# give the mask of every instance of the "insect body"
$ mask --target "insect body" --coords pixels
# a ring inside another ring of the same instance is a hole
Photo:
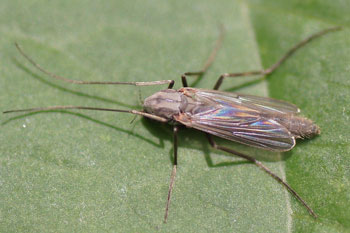
[[[310,120],[297,115],[300,111],[295,105],[275,99],[210,90],[190,88],[182,88],[178,90],[169,89],[160,91],[145,99],[144,104],[144,110],[149,113],[180,123],[188,127],[195,128],[213,135],[259,148],[276,151],[287,151],[293,148],[295,144],[295,138],[309,138],[320,133],[319,127]]]
[[[202,70],[195,72],[188,72],[181,75],[183,88],[173,91],[174,80],[165,80],[149,82],[102,82],[73,80],[49,72],[35,62],[16,44],[17,49],[30,63],[42,72],[53,78],[66,82],[76,84],[107,84],[143,86],[169,84],[168,89],[160,91],[145,99],[143,106],[144,111],[77,106],[55,106],[4,111],[4,113],[37,111],[63,109],[77,109],[121,112],[139,115],[162,122],[172,123],[174,135],[174,159],[165,211],[164,222],[166,222],[177,168],[178,125],[184,125],[188,127],[197,129],[206,133],[210,145],[216,149],[230,153],[250,161],[265,171],[285,187],[302,203],[312,216],[318,217],[308,204],[283,180],[254,158],[250,156],[217,144],[212,137],[212,135],[262,149],[276,151],[289,151],[295,146],[295,138],[309,138],[320,133],[320,128],[310,120],[299,115],[300,110],[295,105],[282,101],[268,98],[218,91],[224,79],[230,77],[257,75],[266,75],[271,73],[275,70],[298,49],[312,40],[329,32],[339,30],[339,27],[324,30],[310,36],[294,46],[279,60],[268,69],[241,73],[225,73],[220,76],[215,85],[213,90],[198,89],[188,87],[186,76],[203,75],[212,63],[222,41],[223,33],[221,33],[214,49],[205,64]]]

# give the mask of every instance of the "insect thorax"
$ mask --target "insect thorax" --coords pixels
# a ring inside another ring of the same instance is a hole
[[[167,89],[158,92],[146,98],[144,101],[143,107],[145,112],[159,116],[168,119],[170,122],[173,118],[173,116],[179,114],[184,105],[187,105],[187,99],[182,93],[177,91],[178,90],[171,89]]]

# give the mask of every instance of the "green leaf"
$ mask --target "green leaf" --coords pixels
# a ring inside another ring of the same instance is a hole
[[[1,110],[57,105],[75,105],[131,109],[140,109],[139,92],[143,98],[164,87],[150,87],[78,85],[67,84],[51,79],[34,68],[18,53],[13,45],[15,41],[42,66],[57,74],[79,80],[100,81],[150,81],[166,79],[176,79],[176,88],[180,87],[181,73],[200,69],[218,37],[218,25],[222,23],[226,30],[224,43],[213,65],[195,87],[211,88],[221,73],[247,71],[265,68],[272,64],[297,42],[313,33],[329,27],[343,25],[343,31],[331,33],[310,43],[290,58],[274,73],[263,80],[256,77],[225,80],[223,89],[273,97],[294,103],[300,107],[304,116],[311,118],[322,128],[322,134],[314,139],[301,142],[290,152],[280,154],[258,150],[222,140],[218,142],[253,155],[285,180],[306,200],[319,216],[317,220],[313,219],[299,202],[271,177],[256,167],[233,156],[211,149],[202,133],[191,129],[181,130],[179,137],[179,166],[167,224],[162,224],[172,165],[172,128],[146,119],[137,118],[131,125],[134,116],[120,113],[76,111],[62,111],[9,115],[1,115],[0,152],[0,232],[7,232],[242,232],[346,232],[350,229],[349,141],[350,93],[349,64],[350,58],[349,5],[342,1],[277,1],[260,0],[238,1],[180,1],[102,1],[3,1],[0,11],[1,52],[0,87]]]

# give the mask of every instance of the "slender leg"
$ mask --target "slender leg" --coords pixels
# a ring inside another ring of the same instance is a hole
[[[332,27],[334,28],[329,28],[314,34],[306,38],[295,45],[289,50],[288,50],[286,54],[281,57],[277,62],[270,67],[266,69],[262,70],[253,71],[238,73],[225,73],[221,75],[220,76],[216,83],[214,87],[214,90],[218,90],[223,82],[224,78],[229,77],[240,77],[245,76],[262,75],[266,75],[271,73],[274,71],[286,60],[293,54],[295,53],[295,51],[309,43],[311,41],[326,34],[330,32],[337,31],[341,29],[341,27]]]
[[[231,149],[223,146],[217,145],[210,134],[206,134],[208,138],[208,140],[210,144],[213,148],[227,152],[235,155],[245,159],[253,163],[259,167],[270,175],[276,180],[280,183],[287,188],[287,190],[293,194],[306,208],[310,214],[311,215],[315,218],[317,218],[317,216],[313,210],[311,208],[299,195],[292,187],[275,174],[268,168],[265,166],[259,161],[249,156]]]
[[[170,82],[168,86],[168,89],[172,89],[175,83],[175,81],[174,80],[170,80]]]
[[[38,112],[42,111],[59,110],[77,109],[84,110],[105,111],[115,112],[128,113],[136,115],[140,115],[151,119],[166,123],[169,121],[165,118],[159,116],[144,112],[136,110],[124,110],[120,109],[102,108],[91,107],[79,106],[50,106],[48,107],[30,108],[26,109],[8,110],[3,112],[3,114],[13,113],[18,112]]]
[[[186,76],[200,76],[204,74],[211,65],[215,59],[216,55],[220,48],[221,47],[224,36],[224,29],[222,25],[220,25],[220,34],[211,53],[207,59],[201,70],[193,72],[187,72],[185,73],[181,76],[183,87],[188,87]]]
[[[174,132],[173,138],[174,156],[173,168],[172,170],[169,187],[168,193],[166,206],[164,218],[164,223],[168,222],[167,221],[169,209],[171,198],[172,191],[174,187],[175,183],[176,172],[177,162],[177,155],[178,141],[177,136],[178,132],[178,128],[179,127],[175,126],[173,128],[173,134]]]
[[[168,88],[170,89],[172,88],[174,84],[174,80],[162,80],[158,81],[142,82],[124,82],[96,81],[88,81],[74,80],[63,77],[46,70],[33,60],[30,56],[25,53],[17,43],[15,43],[15,45],[17,49],[23,57],[27,59],[32,65],[45,74],[52,78],[54,78],[68,83],[77,84],[94,84],[115,85],[124,85],[145,86],[158,85],[169,84]]]

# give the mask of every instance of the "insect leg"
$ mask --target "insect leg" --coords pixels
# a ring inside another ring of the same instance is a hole
[[[215,59],[216,56],[222,44],[224,36],[224,28],[221,24],[220,27],[220,33],[218,38],[213,49],[210,54],[206,61],[201,70],[193,72],[187,72],[182,75],[181,78],[183,86],[184,87],[188,87],[187,79],[186,76],[202,76],[207,70],[211,65]]]
[[[263,75],[267,75],[273,72],[274,71],[286,60],[300,48],[304,46],[313,40],[326,34],[330,32],[337,31],[341,29],[341,27],[333,27],[321,31],[311,35],[298,43],[291,48],[274,64],[270,67],[266,69],[262,70],[253,71],[237,73],[225,73],[221,75],[220,76],[216,83],[214,87],[214,90],[218,90],[223,82],[224,78],[229,77],[240,77],[244,76]]]
[[[17,43],[15,43],[15,45],[17,49],[23,57],[27,59],[32,65],[43,73],[49,76],[49,77],[57,79],[68,83],[77,84],[94,84],[115,85],[126,85],[143,86],[160,85],[165,84],[169,84],[168,88],[172,88],[174,84],[174,80],[162,80],[158,81],[142,82],[122,82],[102,81],[88,81],[74,80],[63,77],[46,70],[33,60],[30,56],[25,53]]]
[[[155,115],[140,111],[136,110],[124,110],[120,109],[102,108],[89,107],[79,106],[51,106],[49,107],[30,108],[28,109],[8,110],[3,112],[5,114],[9,113],[22,112],[38,112],[42,111],[59,110],[75,109],[86,110],[105,111],[128,113],[136,115],[140,115],[148,118],[162,122],[168,122],[168,120],[162,117],[157,116]]]
[[[174,126],[173,129],[173,144],[174,156],[173,167],[171,175],[168,193],[166,206],[164,218],[164,223],[166,223],[167,222],[168,214],[170,203],[172,191],[174,187],[175,183],[176,170],[177,164],[177,158],[178,140],[178,136],[177,138],[178,130],[179,130],[178,126]]]
[[[212,147],[216,149],[224,151],[245,159],[253,163],[269,174],[271,176],[280,183],[287,188],[287,190],[291,193],[301,202],[311,215],[315,218],[317,218],[316,214],[312,209],[299,195],[289,184],[284,181],[278,176],[271,171],[270,169],[265,166],[259,161],[249,156],[226,147],[218,145],[216,143],[210,134],[206,134],[209,142]]]

